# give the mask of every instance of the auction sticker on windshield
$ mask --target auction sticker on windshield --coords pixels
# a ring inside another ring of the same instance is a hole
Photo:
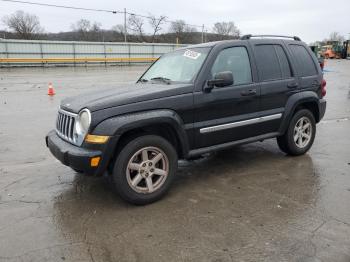
[[[183,55],[183,56],[193,59],[197,59],[201,54],[201,53],[190,50],[186,50]]]

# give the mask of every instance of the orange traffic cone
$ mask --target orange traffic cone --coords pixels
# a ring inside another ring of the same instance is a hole
[[[48,88],[48,95],[52,96],[56,94],[55,93],[52,83],[50,81]]]

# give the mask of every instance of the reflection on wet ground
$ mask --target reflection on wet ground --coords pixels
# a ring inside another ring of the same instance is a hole
[[[132,206],[120,200],[109,185],[108,179],[81,176],[57,162],[48,152],[43,143],[43,137],[52,125],[58,100],[79,90],[85,85],[94,90],[91,78],[102,81],[104,73],[110,80],[116,69],[88,72],[90,78],[84,82],[84,72],[49,72],[44,78],[62,76],[62,86],[74,84],[75,76],[82,82],[73,91],[63,88],[51,102],[40,93],[40,89],[28,92],[29,99],[25,98],[19,103],[14,92],[1,91],[5,83],[12,83],[14,88],[19,88],[17,77],[21,71],[15,72],[0,84],[0,99],[6,100],[6,105],[0,100],[0,142],[3,146],[0,151],[0,261],[333,261],[350,262],[350,141],[348,133],[350,129],[350,106],[348,98],[350,78],[350,61],[331,61],[327,64],[333,71],[326,74],[329,102],[325,121],[318,125],[317,136],[314,146],[308,154],[298,157],[288,157],[280,152],[274,140],[255,143],[208,155],[195,161],[181,161],[177,179],[169,194],[162,200],[151,205],[140,207]],[[24,87],[37,80],[33,72],[25,76]],[[128,76],[132,79],[139,72],[131,71]],[[31,107],[31,111],[23,110],[22,104]],[[44,76],[36,75],[41,82]],[[24,124],[19,127],[19,121]]]

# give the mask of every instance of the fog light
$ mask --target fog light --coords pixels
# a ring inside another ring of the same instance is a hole
[[[107,142],[109,138],[109,136],[92,135],[88,134],[85,139],[85,142],[91,143],[102,144]]]
[[[90,163],[91,167],[97,167],[99,164],[99,160],[100,162],[101,157],[95,157],[91,158],[91,159]]]

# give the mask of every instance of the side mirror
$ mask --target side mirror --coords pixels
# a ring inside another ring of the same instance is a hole
[[[223,71],[225,72],[220,72],[216,74],[215,73],[214,79],[208,80],[206,85],[205,90],[208,91],[212,90],[215,86],[218,87],[223,87],[233,85],[234,81],[233,75],[231,71]]]

